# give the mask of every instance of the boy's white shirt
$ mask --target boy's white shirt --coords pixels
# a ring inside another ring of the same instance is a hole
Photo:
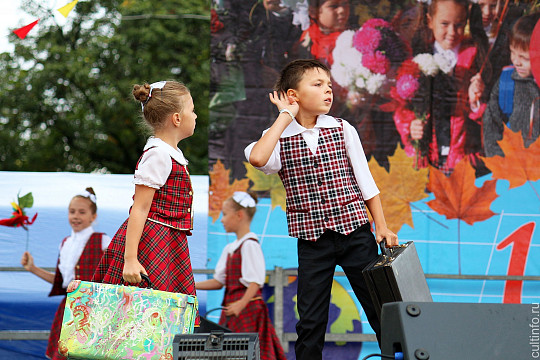
[[[249,239],[258,239],[257,235],[250,231],[249,233],[231,243],[227,244],[223,250],[219,260],[215,268],[214,279],[218,281],[222,284],[226,284],[226,273],[227,257],[235,251],[245,242],[241,249],[242,262],[241,266],[242,277],[241,275],[240,281],[244,286],[248,287],[250,283],[256,282],[262,289],[266,276],[266,272],[264,256],[260,244],[255,241],[246,241]]]
[[[379,190],[376,185],[369,168],[367,160],[359,137],[356,129],[345,120],[342,120],[342,124],[344,133],[344,140],[350,162],[359,187],[365,200],[368,200],[379,194]],[[314,128],[310,129],[305,128],[296,121],[292,121],[286,129],[282,132],[281,138],[285,138],[301,134],[307,145],[313,154],[316,154],[319,134],[321,128],[331,128],[340,127],[339,123],[334,117],[327,115],[319,115]],[[257,167],[258,170],[263,171],[266,175],[277,173],[282,168],[280,157],[280,145],[278,141],[267,163],[262,167]],[[246,147],[245,152],[246,159],[249,161],[250,154],[256,142],[254,142]],[[268,129],[263,132],[264,134]]]
[[[170,159],[171,157],[182,165],[187,165],[188,163],[180,149],[171,146],[159,138],[153,137],[153,136],[148,139],[144,148],[145,152],[142,157],[135,172],[133,183],[137,185],[144,185],[156,189],[160,189],[166,182],[172,170],[172,163]]]
[[[83,251],[90,237],[94,232],[93,226],[90,226],[78,232],[72,230],[71,235],[67,237],[66,241],[60,245],[60,251],[58,268],[61,273],[63,278],[63,283],[62,285],[65,289],[75,277],[75,267],[78,262]],[[104,234],[102,236],[102,250],[104,251],[109,245],[112,239],[108,236]]]

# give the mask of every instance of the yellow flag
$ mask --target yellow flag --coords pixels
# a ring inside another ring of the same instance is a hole
[[[58,10],[63,16],[67,18],[69,14],[73,9],[77,3],[78,1],[79,0],[74,0],[66,5],[58,9]]]

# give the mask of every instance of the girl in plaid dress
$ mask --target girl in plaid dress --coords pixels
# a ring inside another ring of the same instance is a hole
[[[92,225],[97,216],[96,196],[93,189],[89,187],[83,192],[74,196],[70,202],[68,209],[68,220],[72,230],[71,235],[65,238],[61,243],[59,256],[55,273],[49,272],[35,265],[33,257],[29,252],[25,252],[22,257],[21,262],[25,269],[53,285],[49,296],[64,295],[64,298],[59,305],[52,324],[46,354],[47,358],[58,360],[66,358],[58,353],[58,344],[62,323],[66,298],[66,289],[69,283],[75,279],[89,281],[104,251],[111,241],[110,237],[102,233],[94,232]]]
[[[193,192],[187,167],[187,161],[177,146],[179,142],[193,134],[197,116],[194,111],[193,100],[187,87],[177,81],[161,81],[152,84],[135,85],[133,89],[133,97],[141,103],[144,120],[152,128],[154,136],[150,137],[136,166],[134,178],[135,192],[129,217],[120,227],[103,257],[94,275],[93,281],[114,284],[136,284],[141,282],[141,273],[148,274],[154,289],[165,291],[195,295],[195,288],[188,247],[187,236],[192,228],[192,204]]]
[[[256,210],[256,197],[255,193],[235,192],[233,196],[223,202],[221,221],[226,231],[236,233],[237,239],[225,247],[215,269],[214,278],[196,283],[196,288],[200,290],[217,290],[225,286],[225,293],[222,305],[224,306],[219,323],[235,332],[258,332],[262,360],[276,360],[286,359],[285,355],[270,319],[266,305],[262,298],[261,289],[265,281],[265,262],[261,247],[255,234],[250,231],[250,224]]]

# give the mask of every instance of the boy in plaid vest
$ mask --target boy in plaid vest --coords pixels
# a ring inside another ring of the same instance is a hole
[[[289,63],[282,71],[269,100],[279,108],[279,115],[274,123],[257,142],[250,144],[245,151],[246,157],[252,165],[267,174],[278,173],[286,190],[287,216],[289,235],[298,238],[298,283],[297,304],[300,320],[296,326],[298,339],[295,345],[296,359],[321,360],[327,324],[332,282],[336,264],[342,267],[380,342],[380,324],[362,274],[363,268],[377,256],[377,243],[385,239],[388,246],[398,245],[397,236],[387,228],[377,187],[370,173],[357,131],[347,121],[326,115],[334,102],[329,68],[317,60],[300,59]],[[366,206],[374,220],[376,237],[371,233]]]

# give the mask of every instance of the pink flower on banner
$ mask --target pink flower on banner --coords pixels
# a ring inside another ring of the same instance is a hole
[[[374,52],[377,48],[381,39],[381,33],[377,29],[368,27],[363,27],[355,33],[353,39],[353,45],[359,52],[363,54],[370,53]]]
[[[405,74],[398,78],[396,85],[396,90],[401,99],[407,100],[411,100],[414,96],[420,85],[418,81],[414,76],[409,74]]]
[[[385,19],[376,18],[372,18],[364,23],[362,27],[371,28],[382,27],[391,28],[391,24],[384,20]]]
[[[364,66],[374,73],[381,74],[386,74],[391,66],[389,59],[380,51],[376,51],[373,53],[368,53],[363,55],[362,60],[362,65]]]

